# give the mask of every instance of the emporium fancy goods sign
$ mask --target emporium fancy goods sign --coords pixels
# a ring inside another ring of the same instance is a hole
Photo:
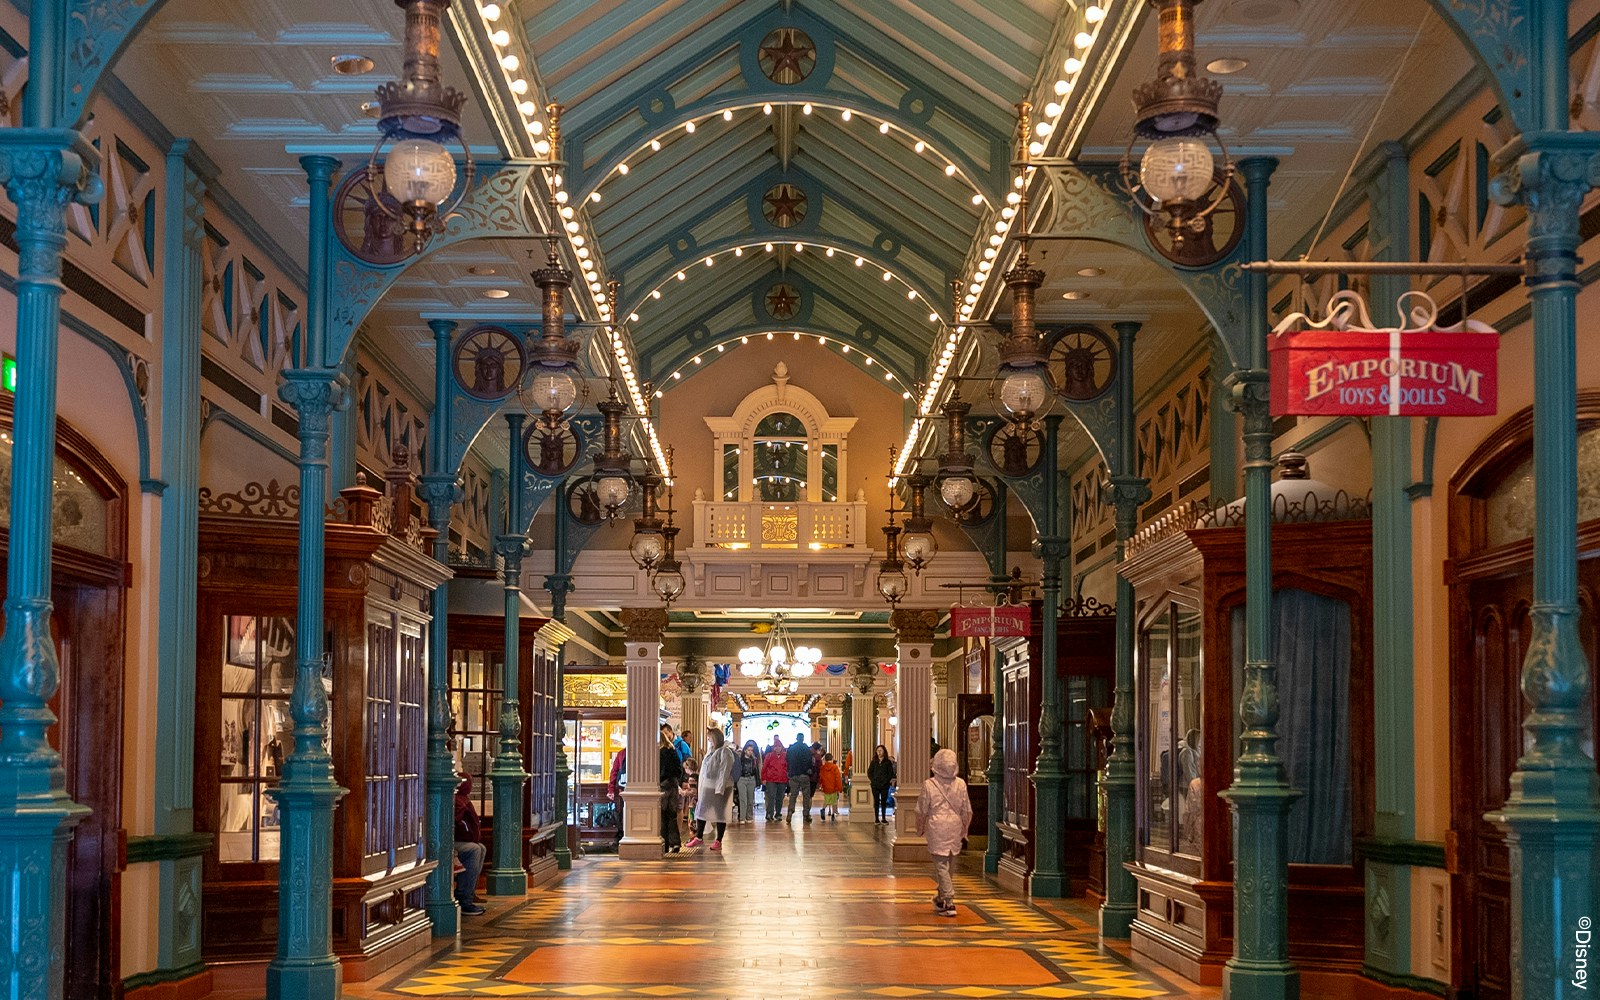
[[[1439,328],[1436,305],[1422,292],[1408,292],[1399,302],[1404,327],[1374,330],[1359,297],[1346,290],[1330,299],[1327,318],[1319,323],[1297,312],[1279,324],[1269,342],[1271,361],[1271,412],[1275,415],[1352,415],[1441,416],[1492,415],[1497,412],[1497,358],[1499,334],[1485,325],[1469,319],[1465,327]],[[1407,315],[1404,308],[1407,298],[1418,302]]]
[[[1031,629],[1031,608],[1026,605],[1005,605],[990,607],[958,606],[950,608],[952,637],[1026,637]]]

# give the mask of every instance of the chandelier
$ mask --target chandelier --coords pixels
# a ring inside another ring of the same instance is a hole
[[[757,690],[770,701],[781,701],[799,692],[799,678],[812,676],[822,656],[821,650],[814,647],[794,645],[788,633],[782,613],[774,617],[765,647],[750,646],[740,650],[740,674],[755,679]]]

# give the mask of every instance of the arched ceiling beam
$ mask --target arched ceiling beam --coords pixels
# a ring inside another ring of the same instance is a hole
[[[695,352],[679,355],[656,383],[654,395],[658,398],[687,381],[732,351],[753,339],[760,338],[775,342],[787,338],[793,341],[815,340],[822,349],[838,346],[840,355],[865,373],[869,373],[897,391],[907,400],[911,398],[906,372],[899,366],[886,361],[882,354],[852,346],[848,339],[827,328],[803,324],[780,325],[769,322],[734,328],[717,335],[710,344]]]

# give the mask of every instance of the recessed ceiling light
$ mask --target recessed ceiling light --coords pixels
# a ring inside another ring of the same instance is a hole
[[[1249,65],[1249,60],[1242,58],[1225,57],[1212,60],[1206,64],[1207,71],[1217,75],[1226,75],[1236,73],[1243,70]]]
[[[1099,267],[1090,266],[1078,269],[1076,273],[1080,276],[1089,277],[1098,277],[1106,274],[1106,269]]]
[[[510,293],[507,289],[493,288],[495,289],[487,289],[482,292],[484,297],[494,299],[503,299],[509,297]]]
[[[1089,298],[1090,294],[1089,292],[1078,290],[1064,292],[1062,296],[1065,300],[1076,301]]]
[[[331,57],[331,63],[333,71],[342,75],[361,75],[372,71],[374,67],[374,61],[366,56],[355,54],[342,54]]]
[[[497,273],[495,268],[486,266],[475,265],[467,267],[467,273],[474,275],[493,275]]]

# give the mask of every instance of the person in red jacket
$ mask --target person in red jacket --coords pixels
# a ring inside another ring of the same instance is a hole
[[[842,773],[832,754],[825,755],[820,771],[819,788],[823,795],[822,818],[825,820],[829,818],[831,809],[832,819],[837,821],[839,813],[839,796],[844,787]]]
[[[784,796],[787,786],[788,778],[786,749],[780,737],[775,735],[771,746],[767,750],[762,758],[761,777],[764,786],[765,818],[767,822],[777,822],[781,820]]]
[[[486,910],[475,898],[476,885],[486,857],[486,849],[481,840],[481,821],[471,798],[472,784],[470,776],[464,776],[455,793],[454,853],[463,868],[456,876],[455,894],[463,915],[480,915]]]

